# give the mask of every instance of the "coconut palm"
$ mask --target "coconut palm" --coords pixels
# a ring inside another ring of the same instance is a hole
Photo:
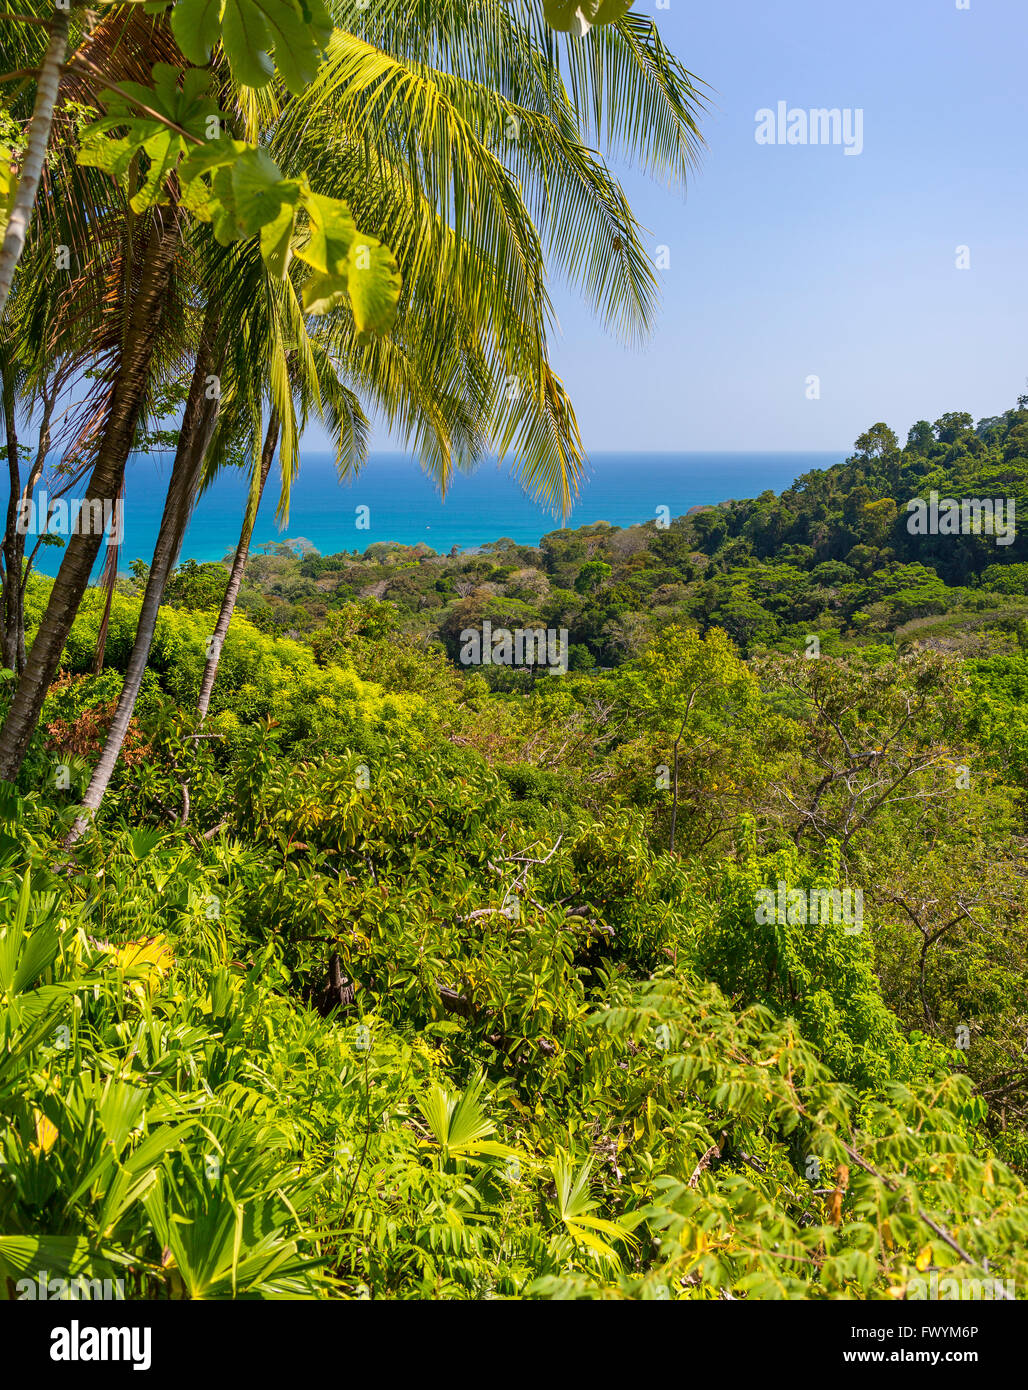
[[[240,94],[236,109],[246,135],[265,144],[287,173],[305,168],[331,196],[349,199],[362,225],[394,247],[405,277],[396,334],[369,342],[359,334],[345,303],[333,313],[333,352],[356,387],[365,386],[416,433],[425,463],[444,487],[454,466],[469,465],[488,447],[516,453],[520,476],[533,492],[567,510],[578,478],[580,447],[572,408],[548,363],[547,332],[552,316],[546,285],[547,256],[584,291],[607,323],[629,336],[646,330],[655,304],[655,281],[624,193],[585,142],[591,132],[603,133],[615,147],[632,147],[649,169],[680,181],[695,153],[697,97],[691,78],[662,48],[653,25],[632,18],[561,50],[543,25],[539,6],[472,3],[468,0],[398,5],[389,0],[373,12],[340,2],[325,62],[302,102],[277,89]],[[0,741],[0,776],[12,776],[21,760],[84,584],[83,554],[61,589],[59,612],[48,611]],[[455,451],[431,401],[415,401],[410,388],[430,381],[478,413],[482,426]],[[297,456],[288,385],[280,363],[266,393],[282,427],[284,507]],[[411,373],[411,351],[415,344],[422,367]],[[168,525],[178,514],[169,497]],[[164,537],[162,554],[177,553]]]
[[[296,442],[306,421],[314,412],[330,425],[337,442],[337,464],[342,475],[357,471],[365,456],[368,425],[356,395],[340,380],[341,364],[327,346],[335,338],[325,326],[305,316],[292,281],[277,285],[251,243],[216,251],[208,268],[208,312],[201,337],[153,560],[149,570],[135,640],[110,730],[67,843],[75,843],[102,801],[138,698],[164,588],[178,555],[201,485],[209,483],[223,462],[223,442],[246,427],[257,446],[265,389],[270,403],[270,418],[244,524],[244,542],[234,570],[235,586],[210,645],[215,651],[230,619],[253,524],[280,435],[283,439],[283,475],[286,494],[298,461]],[[356,372],[367,394],[388,417],[402,421],[428,457],[447,458],[455,446],[463,456],[481,446],[476,434],[484,391],[471,403],[440,374],[429,336],[421,332],[414,340],[420,352],[405,351],[399,339],[377,358],[378,374]],[[222,389],[215,400],[204,392],[215,366]],[[459,351],[462,341],[462,324],[443,321]],[[462,356],[473,363],[473,347],[467,345]]]
[[[535,494],[567,511],[578,475],[579,447],[573,413],[548,363],[545,345],[548,309],[537,228],[544,230],[552,259],[587,296],[606,323],[630,339],[650,326],[655,282],[625,195],[583,138],[603,134],[620,152],[633,152],[654,173],[682,183],[697,153],[699,97],[692,77],[664,51],[653,24],[630,17],[586,47],[571,43],[562,51],[572,93],[565,87],[558,53],[535,4],[387,1],[374,7],[339,2],[332,7],[338,25],[315,83],[302,99],[275,110],[269,149],[279,161],[297,160],[394,250],[404,271],[400,324],[416,342],[427,332],[441,354],[453,340],[437,319],[444,307],[478,330],[475,341],[489,385],[480,404],[484,442],[502,454],[514,448],[519,476]],[[240,538],[201,685],[197,716],[205,718],[247,557],[255,513],[251,504]],[[349,344],[348,369],[380,375],[390,340]],[[442,488],[449,480],[453,461],[444,450],[427,463]],[[266,445],[260,489],[272,462]],[[346,325],[336,321],[334,332],[346,339]]]
[[[88,171],[64,168],[49,176],[43,191],[43,215],[24,259],[4,316],[5,335],[0,346],[0,399],[7,443],[9,495],[2,554],[3,665],[20,673],[25,667],[24,593],[36,550],[26,558],[26,536],[17,523],[22,504],[31,504],[53,448],[73,460],[80,445],[85,455],[76,466],[50,468],[51,497],[78,482],[104,407],[103,381],[108,358],[115,348],[113,308],[130,267],[130,229],[118,215],[94,219],[89,234],[77,214],[81,192],[92,182],[92,196],[105,197]],[[30,424],[35,437],[33,459],[26,478],[21,477],[21,454],[28,450],[18,437]],[[95,388],[81,401],[72,390],[85,371],[95,379]],[[72,254],[71,247],[88,246],[88,255]],[[59,175],[73,173],[70,184]],[[59,266],[62,255],[67,257],[66,269]],[[58,115],[55,127],[68,124]]]
[[[258,338],[275,343],[278,336],[263,323],[248,323],[244,316],[254,301],[234,302],[228,287],[252,282],[239,271],[238,256],[229,256],[228,279],[225,298],[212,296],[201,335],[153,558],[148,574],[135,636],[119,699],[99,758],[66,843],[70,846],[80,837],[103,798],[117,762],[142,684],[164,590],[176,562],[201,486],[206,463],[208,479],[215,473],[222,457],[219,447],[213,448],[222,407],[231,425],[222,429],[219,444],[238,422],[240,413],[259,405],[248,385],[249,377],[233,379],[227,342],[230,335],[236,341]],[[326,413],[338,429],[339,453],[347,468],[355,465],[365,450],[367,425],[356,399],[333,378],[314,383],[314,395],[330,403]],[[267,279],[266,269],[251,248],[243,248],[258,276]],[[266,284],[268,304],[281,297],[281,288]],[[216,374],[224,391],[214,394],[206,388]],[[296,425],[290,416],[290,436],[296,435]],[[257,366],[252,357],[245,364],[250,368]]]
[[[184,240],[182,217],[174,205],[155,206],[139,216],[132,212],[127,197],[115,188],[93,196],[96,179],[82,180],[63,150],[58,153],[54,182],[73,199],[82,234],[70,243],[87,267],[85,307],[70,309],[73,323],[92,313],[92,357],[101,369],[82,413],[73,454],[81,454],[90,473],[84,506],[102,511],[119,497],[123,484],[125,467],[154,388],[155,370],[169,338],[175,339],[179,330],[177,280]],[[17,775],[102,542],[96,527],[72,534],[0,735],[0,779],[12,780]],[[125,81],[148,76],[155,57],[175,56],[170,34],[152,17],[136,12],[102,22],[78,45],[77,60],[90,63],[92,53]],[[69,74],[67,95],[92,104],[98,101],[87,77]],[[51,326],[56,334],[67,331],[67,323]],[[41,205],[37,222],[44,221],[45,207]]]
[[[222,463],[222,443],[248,421],[253,442],[258,442],[262,397],[252,383],[268,383],[270,416],[222,612],[208,649],[211,654],[201,691],[203,721],[217,669],[217,656],[230,622],[256,515],[280,437],[287,441],[282,464],[286,492],[297,462],[296,440],[312,412],[328,423],[336,440],[336,459],[341,476],[357,471],[364,459],[369,426],[356,396],[341,380],[340,363],[326,345],[334,337],[327,327],[306,321],[291,282],[283,289],[272,282],[260,257],[249,247],[228,257],[221,256],[223,277],[209,299],[218,309],[209,313],[197,360],[159,533],[123,686],[105,744],[66,843],[75,844],[100,804],[109,784],[140,690],[162,596],[201,486],[209,483]],[[462,456],[481,447],[477,432],[483,393],[471,403],[440,374],[429,336],[423,333],[414,338],[421,350],[406,352],[399,340],[378,358],[379,376],[363,372],[362,385],[377,407],[393,420],[402,420],[427,457],[448,458],[455,446]],[[220,430],[214,432],[214,411],[204,396],[203,385],[214,362],[221,364]],[[463,326],[444,322],[459,348]],[[468,344],[464,356],[473,362],[473,348]]]
[[[177,203],[177,187],[165,192],[151,176],[141,189],[138,155],[119,174],[114,190],[96,200],[91,196],[77,202],[88,236],[74,245],[90,250],[94,282],[105,284],[116,274],[108,312],[96,328],[100,343],[107,346],[112,324],[116,330],[114,350],[98,393],[100,411],[85,414],[85,425],[73,452],[84,451],[91,469],[83,511],[102,514],[122,493],[126,463],[145,416],[163,340],[182,341],[170,331],[179,300],[173,291],[177,275],[188,271],[192,257],[211,233],[188,220]],[[103,538],[95,527],[84,533],[73,533],[0,734],[0,779],[13,780],[21,766]],[[170,26],[162,15],[147,15],[133,5],[115,8],[79,43],[64,94],[95,109],[103,106],[105,94],[114,88],[120,112],[125,92],[157,73],[174,77],[174,60],[181,60]],[[120,225],[124,254],[113,263],[97,257],[94,227],[113,220]],[[67,185],[73,184],[84,155],[69,169],[78,141],[70,140],[50,151]],[[383,252],[363,286],[369,295],[389,281],[388,252]],[[233,90],[223,63],[227,102],[238,124],[245,91]],[[88,163],[95,163],[99,146],[94,143]],[[342,210],[335,206],[328,210],[337,218]]]

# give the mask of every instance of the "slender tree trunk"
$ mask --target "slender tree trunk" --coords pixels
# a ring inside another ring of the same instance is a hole
[[[91,503],[111,504],[119,494],[141,411],[178,237],[176,214],[173,209],[165,222],[156,221],[148,243],[145,267],[130,319],[103,436],[82,511],[88,516],[96,515]],[[50,599],[0,735],[0,780],[14,781],[19,771],[99,551],[102,537],[91,525],[88,535],[78,531],[71,535]]]
[[[213,367],[213,348],[207,328],[214,325],[211,315],[202,336],[185,410],[166,500],[122,691],[99,759],[82,802],[82,808],[64,843],[69,849],[86,830],[107,789],[125,739],[143,681],[161,603],[169,576],[176,563],[195,501],[203,463],[217,419],[218,400],[206,396],[207,381]]]
[[[673,801],[670,836],[670,852],[673,856],[676,851],[676,839],[679,799],[679,750],[690,716],[692,708],[698,693],[698,688],[691,691],[686,711],[673,747]]]
[[[15,622],[16,667],[19,678],[24,671],[26,659],[24,600],[36,550],[32,552],[28,565],[24,564],[26,535],[16,530],[14,541],[15,570],[19,576],[16,595],[17,606]],[[60,389],[60,373],[51,380],[49,391],[43,395],[43,413],[39,428],[36,457],[21,495],[22,501],[26,505],[32,500],[35,489],[43,472],[51,440],[51,424],[53,412]]]
[[[13,384],[11,363],[8,358],[3,370],[3,392],[10,491],[3,546],[4,573],[3,578],[3,626],[0,656],[3,666],[13,671],[17,670],[18,646],[17,634],[21,579],[21,568],[18,555],[17,538],[17,525],[21,492],[20,460],[16,416],[16,395]]]
[[[60,80],[60,70],[66,53],[70,16],[70,5],[68,9],[55,9],[50,28],[50,40],[38,77],[35,104],[29,128],[27,146],[19,174],[15,198],[0,253],[0,315],[9,296],[15,270],[25,246],[48,145]]]
[[[117,579],[118,562],[120,554],[120,545],[112,545],[109,539],[105,563],[98,586],[104,594],[104,610],[99,628],[93,665],[93,675],[99,675],[103,670],[110,619]],[[124,506],[124,488],[120,500],[122,507]]]
[[[197,706],[198,721],[201,726],[206,717],[218,670],[222,648],[228,632],[241,585],[257,515],[278,442],[280,425],[277,413],[272,410],[267,429],[262,452],[259,488],[256,504],[246,512],[228,584],[212,639],[210,643]]]

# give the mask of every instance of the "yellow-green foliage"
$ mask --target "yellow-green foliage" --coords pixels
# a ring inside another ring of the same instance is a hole
[[[358,673],[240,623],[226,648],[220,706],[197,744],[191,707],[214,615],[162,612],[131,763],[123,763],[94,826],[70,857],[61,848],[91,757],[68,758],[72,787],[54,789],[55,749],[35,744],[18,788],[0,789],[0,1290],[41,1269],[115,1273],[140,1297],[511,1297],[881,1299],[911,1297],[924,1270],[1026,1286],[1025,1116],[1016,1081],[990,1102],[1023,1033],[1024,887],[1016,852],[1017,804],[987,776],[949,797],[953,766],[971,763],[951,664],[938,659],[744,663],[723,635],[679,630],[620,672],[543,681],[534,693],[489,695],[443,678],[437,657],[400,643],[374,682],[373,638]],[[754,907],[782,884],[792,893],[859,887],[868,896],[862,926],[791,911],[782,920]],[[54,689],[48,709],[62,729],[118,693],[117,669]],[[69,669],[88,670],[101,610],[90,597],[68,650]],[[119,596],[112,611],[111,660],[123,665],[136,604]],[[859,767],[830,780],[840,735]],[[675,742],[679,763],[675,853],[669,844]],[[952,924],[926,947],[917,922]],[[962,1051],[953,1030],[969,1018],[974,1046]],[[883,768],[900,794],[876,803]],[[975,864],[969,910],[964,865]]]
[[[430,710],[417,694],[393,693],[339,665],[319,665],[309,644],[261,633],[237,612],[224,645],[211,712],[217,728],[227,732],[271,718],[279,725],[282,745],[323,752],[369,746],[384,733],[415,735],[430,720]],[[164,607],[159,612],[149,663],[151,694],[156,686],[184,708],[196,699],[217,615]],[[103,599],[97,591],[89,591],[78,614],[66,649],[65,666],[73,673],[91,672],[103,611]],[[123,671],[134,639],[140,601],[115,594],[112,605],[106,652],[106,666]]]

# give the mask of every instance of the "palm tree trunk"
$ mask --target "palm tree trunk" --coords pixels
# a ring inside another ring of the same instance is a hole
[[[21,482],[19,462],[19,446],[15,419],[16,397],[8,378],[4,375],[4,391],[10,491],[3,544],[4,573],[3,578],[2,614],[3,629],[0,645],[3,665],[19,674],[25,669],[24,596],[28,578],[24,563],[26,537],[18,525],[22,505],[30,503],[42,472],[50,445],[52,416],[59,390],[59,375],[55,375],[42,392],[42,414],[38,431],[36,455],[24,487]]]
[[[69,31],[70,5],[68,9],[55,9],[50,28],[50,39],[38,77],[35,104],[30,124],[26,152],[20,169],[17,188],[0,255],[0,315],[9,296],[15,270],[25,246],[48,145]]]
[[[99,628],[93,665],[93,675],[99,675],[103,671],[110,619],[117,580],[120,545],[112,545],[109,540],[104,568],[100,576],[99,587],[105,598],[104,609]],[[119,501],[124,507],[124,488]]]
[[[215,322],[213,314],[208,318],[198,351],[156,545],[139,616],[136,635],[126,670],[122,691],[98,762],[83,798],[81,810],[66,838],[65,846],[70,848],[83,834],[100,805],[114,771],[142,685],[160,607],[167,581],[176,563],[195,502],[201,471],[217,418],[218,400],[206,397],[206,383],[214,365],[210,332]]]
[[[177,216],[173,209],[165,221],[155,221],[146,252],[145,267],[125,336],[125,341],[103,437],[88,487],[84,513],[91,515],[89,503],[110,504],[119,494],[140,415],[178,239]],[[50,599],[0,734],[0,780],[13,781],[17,777],[91,573],[103,538],[96,527],[88,527],[89,534],[76,533],[71,536]]]
[[[26,664],[24,599],[32,566],[32,558],[25,564],[26,535],[16,530],[14,538],[14,571],[19,576],[16,589],[16,609],[14,638],[16,654],[16,670],[19,678],[24,671]],[[36,456],[21,494],[22,502],[28,504],[32,500],[35,489],[42,475],[50,446],[52,416],[60,390],[60,373],[51,380],[49,389],[43,394],[43,411],[38,434]]]
[[[207,715],[220,661],[222,647],[228,632],[241,585],[257,515],[278,442],[280,425],[278,416],[273,408],[268,424],[262,452],[260,480],[256,503],[247,510],[219,616],[209,648],[197,706],[198,721],[201,726]]]
[[[18,535],[17,524],[20,510],[21,480],[16,417],[16,395],[11,377],[11,363],[7,361],[2,380],[10,492],[3,545],[3,629],[0,641],[0,662],[11,671],[17,671],[18,643],[17,637],[21,576],[17,542]]]

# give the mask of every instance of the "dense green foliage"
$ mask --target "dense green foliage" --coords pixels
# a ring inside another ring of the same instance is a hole
[[[1023,1287],[1028,1271],[1028,1077],[1024,1071],[1028,657],[996,623],[967,655],[942,642],[902,643],[888,622],[853,623],[920,564],[962,622],[969,594],[1000,599],[994,551],[958,561],[945,549],[915,561],[893,530],[862,579],[851,552],[865,545],[886,465],[871,457],[804,480],[781,497],[733,504],[638,534],[597,528],[547,537],[535,566],[501,545],[468,560],[256,557],[243,620],[232,625],[211,715],[197,740],[190,713],[218,595],[216,566],[180,569],[159,620],[148,676],[121,764],[96,824],[71,855],[60,846],[119,688],[139,601],[126,591],[113,604],[105,672],[90,675],[101,597],[84,603],[20,782],[0,796],[0,1275],[9,1290],[37,1269],[114,1273],[142,1296],[911,1298],[932,1271]],[[612,668],[494,682],[447,659],[445,637],[476,597],[452,589],[459,572],[535,597],[493,593],[486,605],[575,603],[579,622],[601,595],[622,592],[641,622]],[[701,603],[718,583],[764,594],[776,642],[740,647]],[[769,921],[754,906],[782,884],[791,893],[862,893],[858,925],[795,913]],[[289,575],[306,583],[339,574],[305,636],[276,631]],[[971,435],[964,457],[896,455],[918,485],[970,492]],[[820,628],[827,612],[848,642],[813,659],[777,638]],[[1024,410],[977,434],[992,467],[1028,418]],[[672,604],[657,604],[646,576],[696,566]],[[414,590],[431,577],[442,639],[432,645]],[[781,570],[833,597],[809,618]],[[359,595],[376,568],[387,578],[386,603]],[[1024,561],[1012,546],[999,579]],[[824,584],[826,564],[854,571]]]
[[[855,456],[834,468],[804,475],[785,492],[699,509],[661,529],[656,521],[624,529],[602,524],[549,533],[536,548],[500,539],[472,556],[437,557],[425,546],[372,545],[361,555],[299,555],[284,544],[255,559],[242,601],[257,624],[269,630],[306,632],[321,627],[341,610],[369,595],[393,605],[400,628],[440,640],[457,656],[460,630],[489,619],[494,626],[567,628],[573,668],[611,667],[639,654],[669,622],[722,628],[746,651],[769,645],[793,651],[814,633],[826,651],[868,641],[903,645],[929,638],[972,650],[994,650],[996,632],[1005,632],[1011,645],[1028,642],[1028,540],[1022,525],[1005,545],[992,535],[919,535],[909,532],[907,503],[916,497],[1014,499],[1015,517],[1028,515],[1028,396],[1014,409],[973,426],[971,416],[955,414],[915,425],[903,449],[887,426],[876,425],[858,440]],[[221,566],[204,566],[181,584],[217,586]]]

